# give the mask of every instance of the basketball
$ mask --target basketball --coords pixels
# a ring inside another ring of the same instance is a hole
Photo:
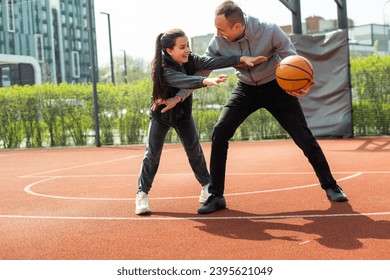
[[[283,59],[277,67],[276,70],[276,79],[278,83],[281,88],[288,92],[292,92],[301,90],[309,87],[314,78],[314,72],[313,67],[309,60],[302,56],[298,55],[292,55]]]

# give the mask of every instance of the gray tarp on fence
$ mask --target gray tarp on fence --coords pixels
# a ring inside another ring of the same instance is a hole
[[[353,137],[352,116],[351,99],[349,77],[349,65],[348,35],[347,30],[338,30],[322,35],[301,35],[293,34],[290,37],[299,54],[309,59],[313,65],[315,76],[316,85],[310,90],[309,95],[299,98],[309,126],[316,137]]]

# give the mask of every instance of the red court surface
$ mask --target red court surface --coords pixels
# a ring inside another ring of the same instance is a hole
[[[232,142],[229,149],[226,184],[227,209],[208,215],[198,215],[200,186],[194,178],[183,149],[180,144],[165,145],[159,170],[149,196],[152,215],[138,216],[134,214],[137,178],[144,151],[144,145],[137,146],[6,150],[0,150],[0,249],[0,259],[5,260],[235,260],[390,260],[390,138],[365,138],[359,139],[319,140],[335,177],[350,199],[349,203],[333,203],[328,200],[307,160],[291,140],[248,142]],[[210,143],[202,143],[208,161],[210,153]]]

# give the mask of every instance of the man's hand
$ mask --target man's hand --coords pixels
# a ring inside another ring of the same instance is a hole
[[[289,94],[296,97],[302,97],[308,94],[309,91],[311,87],[315,85],[317,83],[314,81],[312,81],[309,85],[302,89],[298,91],[292,92],[286,92]]]
[[[240,62],[246,66],[251,67],[252,67],[263,62],[267,61],[267,57],[263,56],[252,57],[248,56],[241,56],[240,58]]]
[[[182,101],[181,97],[179,96],[174,96],[176,97],[169,98],[165,100],[161,99],[157,99],[152,105],[151,110],[154,111],[155,111],[157,107],[161,105],[165,105],[167,107],[164,107],[161,111],[161,113],[164,113],[169,110],[176,106],[176,104]]]
[[[206,86],[219,86],[219,84],[225,82],[227,79],[228,75],[220,75],[214,78],[205,78],[203,81],[203,85]]]

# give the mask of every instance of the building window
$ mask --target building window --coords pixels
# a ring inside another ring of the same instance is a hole
[[[15,32],[15,23],[14,6],[14,0],[8,0],[7,10],[8,16],[7,14],[8,22],[8,31],[11,32]]]
[[[8,66],[0,68],[1,78],[1,86],[4,87],[10,87],[11,85],[11,73],[10,68],[11,67]]]
[[[80,78],[80,65],[79,56],[79,52],[75,51],[72,51],[72,72],[73,78]]]
[[[42,35],[40,34],[36,34],[34,35],[35,45],[35,49],[36,57],[39,62],[44,62],[44,52]]]

